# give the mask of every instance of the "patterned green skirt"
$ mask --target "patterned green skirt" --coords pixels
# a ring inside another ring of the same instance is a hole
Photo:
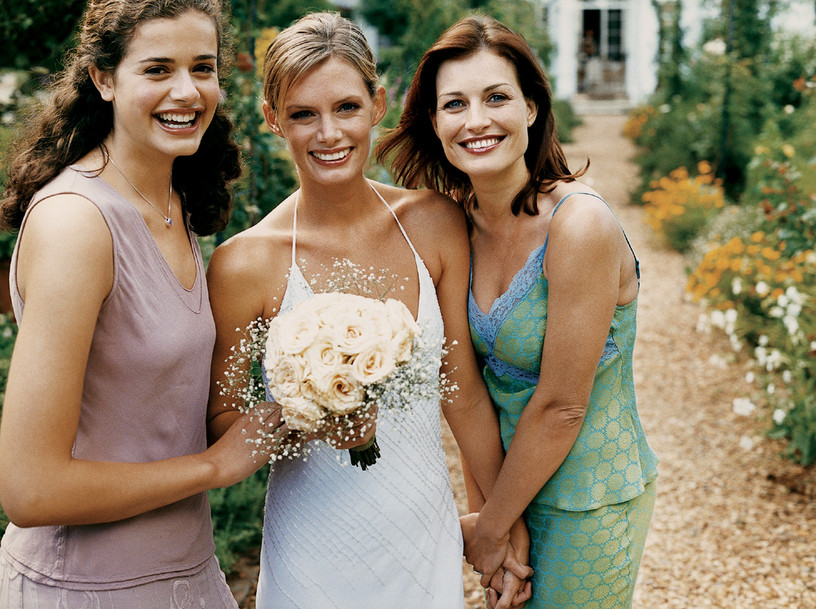
[[[655,501],[655,482],[647,484],[643,493],[629,501],[583,512],[566,511],[532,503],[524,514],[531,540],[531,566],[536,570],[532,582],[532,597],[525,606],[530,609],[629,609]]]

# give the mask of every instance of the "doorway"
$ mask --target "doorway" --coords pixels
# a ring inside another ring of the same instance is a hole
[[[625,52],[623,43],[624,39],[624,11],[620,9],[583,9],[582,14],[582,35],[579,47],[579,61],[578,86],[579,92],[598,99],[612,99],[625,97]]]

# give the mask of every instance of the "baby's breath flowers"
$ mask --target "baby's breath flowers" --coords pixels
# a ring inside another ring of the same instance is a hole
[[[273,400],[281,407],[281,420],[291,433],[282,434],[279,428],[262,430],[253,441],[258,452],[269,456],[270,461],[307,455],[306,440],[319,437],[334,445],[366,436],[378,410],[407,411],[416,400],[441,397],[439,382],[428,382],[439,378],[441,355],[439,346],[425,345],[421,328],[404,303],[394,298],[381,299],[350,293],[333,291],[317,294],[269,320],[256,319],[247,329],[228,362],[227,377],[221,384],[222,394],[235,398],[234,406],[252,416],[266,416]],[[336,287],[342,274],[355,280],[344,284],[356,290],[373,285],[380,276],[370,270],[354,274],[355,267],[347,260],[335,264],[331,283]],[[381,453],[373,435],[366,445],[349,449],[351,463],[365,469],[374,463]],[[378,296],[389,292],[378,289]]]

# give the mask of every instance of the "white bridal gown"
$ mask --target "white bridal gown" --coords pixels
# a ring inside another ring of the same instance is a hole
[[[439,399],[432,399],[416,402],[406,415],[380,410],[376,435],[382,453],[375,464],[365,471],[348,463],[348,454],[316,441],[307,459],[276,461],[270,476],[266,500],[257,609],[455,609],[463,607],[461,533],[441,441]],[[443,324],[432,279],[401,225],[402,232],[415,255],[420,289],[418,316],[428,352],[418,357],[439,357],[443,338]],[[295,210],[292,261],[281,313],[314,295],[294,260],[297,215]],[[426,382],[438,384],[437,377]]]

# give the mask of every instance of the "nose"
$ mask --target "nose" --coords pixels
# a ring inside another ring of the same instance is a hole
[[[318,136],[320,141],[327,144],[333,143],[340,139],[341,135],[341,131],[337,119],[330,115],[321,115]]]
[[[490,125],[490,119],[486,110],[481,104],[470,104],[467,110],[466,126],[469,130],[478,132]]]
[[[199,91],[191,75],[185,71],[179,71],[174,79],[170,93],[170,97],[175,101],[187,103],[191,103],[197,100],[200,96]]]

